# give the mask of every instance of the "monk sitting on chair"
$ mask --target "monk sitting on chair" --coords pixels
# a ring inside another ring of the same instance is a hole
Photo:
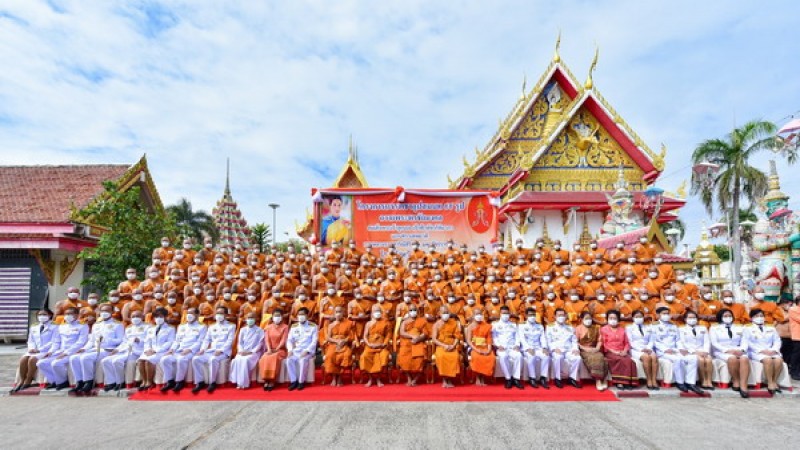
[[[361,370],[369,373],[369,379],[364,387],[371,387],[374,381],[378,387],[384,387],[378,375],[388,364],[390,355],[389,350],[389,345],[392,334],[392,322],[382,318],[383,314],[382,310],[378,304],[373,306],[372,315],[373,319],[366,324],[363,336],[365,347],[361,355],[360,364]]]
[[[451,318],[447,306],[441,306],[439,309],[440,319],[435,323],[432,333],[432,339],[436,349],[435,354],[437,371],[443,380],[442,388],[453,388],[452,379],[459,375],[460,371],[460,359],[459,344],[461,343],[462,333],[460,322],[456,318]]]
[[[345,307],[341,305],[334,307],[334,318],[328,326],[325,334],[324,361],[325,372],[334,376],[330,386],[342,386],[341,375],[343,369],[351,366],[352,362],[352,346],[355,336],[355,327],[353,322],[345,318]]]
[[[486,386],[484,377],[490,377],[493,375],[495,366],[495,355],[492,349],[492,325],[484,321],[482,312],[480,311],[473,316],[473,322],[466,328],[465,335],[471,349],[470,356],[470,367],[476,376],[475,384],[479,386]]]
[[[401,323],[398,331],[399,343],[397,358],[397,364],[407,377],[407,386],[416,386],[419,376],[422,371],[425,361],[427,341],[429,338],[429,334],[428,330],[430,326],[425,318],[419,315],[418,306],[412,303],[409,307],[408,315]]]

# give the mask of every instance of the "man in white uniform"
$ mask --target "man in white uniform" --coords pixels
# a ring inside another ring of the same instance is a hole
[[[546,338],[549,345],[551,358],[551,364],[553,369],[554,383],[558,388],[562,388],[562,364],[566,361],[569,375],[568,384],[580,389],[582,385],[578,379],[581,360],[578,344],[574,329],[569,325],[566,324],[567,318],[566,311],[559,307],[555,312],[556,323],[547,327],[546,332]]]
[[[502,371],[505,378],[505,388],[509,390],[512,386],[524,390],[524,386],[520,383],[521,371],[521,361],[522,357],[519,348],[519,342],[517,334],[517,325],[510,320],[510,309],[506,306],[502,306],[500,310],[500,320],[492,323],[492,339],[496,352],[496,360]]]
[[[231,356],[236,330],[236,325],[227,321],[226,317],[230,313],[226,307],[217,307],[215,315],[215,323],[209,326],[202,345],[200,349],[192,359],[193,375],[195,386],[191,392],[195,394],[207,386],[208,393],[213,393],[217,386],[216,380],[220,364]],[[208,367],[208,379],[205,381],[205,367]]]
[[[198,313],[197,308],[190,308],[187,312],[186,318],[187,322],[179,326],[175,339],[169,351],[161,358],[160,362],[165,382],[160,391],[165,392],[171,389],[177,393],[181,391],[185,385],[185,377],[190,363],[193,357],[200,349],[207,331],[207,327],[197,321]]]
[[[96,362],[111,354],[125,339],[125,331],[123,325],[112,317],[113,306],[105,304],[100,307],[99,319],[94,325],[85,346],[69,358],[69,363],[77,384],[70,392],[85,394],[90,393],[94,387],[94,381]]]
[[[287,366],[290,382],[289,390],[303,390],[305,386],[305,380],[309,365],[313,363],[316,351],[316,347],[318,339],[318,330],[317,325],[308,321],[308,309],[303,307],[298,310],[297,315],[298,322],[292,325],[287,341],[287,349],[289,354],[287,358]]]
[[[519,342],[522,350],[523,359],[528,371],[528,381],[532,388],[537,388],[540,383],[544,389],[549,389],[548,379],[550,363],[550,359],[545,329],[542,325],[536,322],[536,310],[533,308],[526,308],[526,321],[519,326],[518,333]]]
[[[148,324],[143,323],[143,311],[136,311],[131,314],[131,324],[126,328],[124,341],[112,351],[110,355],[101,360],[104,376],[104,391],[119,390],[125,385],[125,366],[128,361],[137,361],[143,352],[145,339],[149,328]]]
[[[86,345],[88,338],[89,330],[87,325],[81,323],[77,320],[79,309],[72,307],[68,307],[65,311],[64,319],[65,323],[59,326],[58,330],[59,338],[59,345],[55,346],[52,350],[42,356],[37,363],[38,369],[42,371],[49,383],[47,388],[60,390],[69,387],[67,372],[67,365],[69,362],[69,357],[75,354]]]
[[[37,372],[37,363],[42,356],[51,352],[59,346],[60,339],[58,333],[58,326],[52,323],[52,313],[48,310],[40,310],[37,314],[38,320],[38,324],[31,326],[30,329],[27,342],[27,351],[21,358],[19,364],[19,382],[11,392],[17,392],[21,390],[33,387]]]

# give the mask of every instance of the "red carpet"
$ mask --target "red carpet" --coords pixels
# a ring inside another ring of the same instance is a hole
[[[523,390],[516,389],[506,390],[501,382],[493,385],[482,387],[458,385],[451,389],[443,389],[440,384],[424,384],[411,388],[401,384],[387,384],[381,388],[376,387],[366,388],[362,385],[346,385],[338,388],[316,384],[307,387],[302,391],[288,391],[285,384],[270,392],[265,392],[260,385],[255,385],[247,390],[240,390],[230,387],[219,388],[212,394],[208,394],[205,390],[195,395],[190,392],[192,385],[177,394],[170,392],[163,394],[156,389],[136,393],[128,399],[135,401],[281,401],[402,402],[538,402],[591,401],[618,401],[614,394],[608,391],[599,392],[592,385],[579,389],[571,387],[544,389],[533,389],[528,386]]]

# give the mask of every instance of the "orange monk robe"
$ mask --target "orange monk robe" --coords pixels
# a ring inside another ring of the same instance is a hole
[[[587,301],[579,300],[577,301],[570,301],[565,303],[564,309],[567,315],[567,322],[573,326],[577,326],[580,322],[580,313],[584,310],[587,305]]]
[[[552,300],[546,299],[540,302],[541,305],[540,312],[543,308],[544,314],[544,324],[550,324],[555,323],[555,310],[560,308],[564,308],[564,301],[558,298]]]
[[[325,342],[328,325],[335,319],[335,308],[339,306],[347,306],[344,298],[336,295],[332,296],[325,295],[321,300],[319,310],[320,314],[319,319],[319,342],[324,343]]]
[[[485,294],[485,289],[483,284],[479,281],[473,281],[467,283],[467,294],[472,293],[476,300],[476,304],[483,304],[483,298]]]
[[[141,283],[139,280],[132,280],[130,281],[124,281],[119,284],[117,289],[120,295],[119,294],[120,299],[126,301],[131,299],[133,291],[139,287]]]
[[[666,281],[657,277],[654,279],[648,278],[644,279],[641,283],[641,287],[645,288],[650,296],[660,296],[666,285]]]
[[[685,306],[677,301],[673,301],[672,303],[666,302],[660,302],[656,304],[655,308],[656,310],[661,307],[666,307],[670,309],[670,313],[673,317],[673,322],[677,325],[683,325],[684,323],[683,315],[685,314],[686,310]],[[674,316],[681,316],[680,319]]]
[[[700,301],[695,304],[695,310],[699,316],[708,316],[707,319],[699,318],[698,324],[707,327],[709,327],[716,322],[716,315],[723,307],[723,303],[718,300],[712,300],[708,301]]]
[[[344,320],[331,322],[326,331],[326,334],[332,339],[345,341],[339,345],[332,342],[327,342],[324,347],[324,368],[326,373],[331,374],[340,374],[342,370],[352,365],[352,344],[355,337],[355,323],[345,318]]]
[[[451,315],[458,318],[462,325],[466,323],[466,316],[465,305],[463,301],[457,301],[447,305],[448,310]]]
[[[696,300],[700,298],[698,286],[692,283],[678,282],[670,283],[670,287],[675,291],[676,299],[682,303],[686,306],[690,305]]]
[[[263,306],[260,300],[255,300],[252,302],[248,301],[241,305],[239,312],[239,316],[238,325],[240,329],[243,325],[247,315],[252,312],[258,317],[260,316],[262,312]]]
[[[524,309],[526,308],[526,303],[524,299],[518,296],[513,299],[509,299],[506,303],[510,310],[511,317],[511,321],[517,323],[521,322],[521,318],[524,313]],[[523,314],[520,314],[521,310]]]
[[[287,356],[286,342],[288,337],[289,329],[288,325],[284,323],[278,324],[271,323],[266,327],[264,336],[265,344],[264,346],[265,350],[259,361],[259,371],[263,379],[271,381],[277,379],[280,373],[283,361]]]
[[[453,378],[459,374],[461,369],[459,348],[458,344],[463,338],[460,323],[456,320],[450,320],[440,323],[435,337],[437,341],[447,346],[456,344],[454,348],[448,351],[444,346],[436,345],[435,356],[436,368],[440,376]]]
[[[383,319],[374,320],[367,324],[364,337],[366,345],[365,345],[360,358],[360,369],[372,374],[379,373],[388,365],[390,355],[389,346],[393,329],[393,322]],[[378,348],[369,347],[372,345],[384,345],[384,347]]]
[[[395,304],[385,301],[383,302],[378,302],[373,305],[373,312],[377,307],[382,312],[382,316],[385,320],[390,321],[394,321],[394,315],[396,307]]]
[[[123,320],[123,325],[126,327],[131,324],[129,320],[133,312],[140,311],[144,313],[144,301],[132,301],[128,303],[123,307],[122,314],[123,319],[127,316],[128,320]]]
[[[315,323],[318,323],[318,301],[314,298],[308,298],[303,301],[296,301],[292,303],[290,316],[291,322],[297,322],[297,315],[299,310],[304,307],[308,309],[308,320]]]
[[[410,275],[404,279],[403,284],[405,290],[419,293],[423,293],[427,288],[427,280],[419,275]]]
[[[650,262],[656,256],[658,252],[658,248],[654,244],[650,243],[645,244],[637,243],[633,248],[633,252],[636,256],[638,262],[639,261]]]
[[[475,373],[487,376],[492,376],[495,368],[495,355],[492,349],[492,325],[486,322],[475,323],[470,325],[467,331],[470,346],[473,350],[470,353],[470,367]],[[481,354],[475,350],[488,351],[488,355]]]
[[[363,336],[363,333],[366,322],[370,320],[371,313],[373,302],[367,299],[363,298],[359,300],[354,299],[350,301],[348,305],[348,319],[354,323],[356,340],[360,342],[360,337]]]
[[[437,297],[433,298],[435,299],[429,300],[426,299],[421,305],[422,315],[431,323],[435,323],[438,319],[440,307],[443,306],[441,300]]]
[[[659,277],[660,278],[666,281],[667,285],[676,281],[674,270],[671,264],[663,263],[658,265]]]
[[[64,323],[64,312],[69,308],[76,308],[80,310],[81,306],[79,300],[73,301],[67,298],[57,303],[55,307],[55,315],[53,321],[55,325],[59,325]]]
[[[730,309],[734,316],[734,323],[743,325],[750,323],[749,317],[747,309],[745,305],[741,303],[734,303],[726,306]]]
[[[583,311],[587,311],[591,313],[594,321],[599,324],[606,324],[606,317],[607,309],[603,304],[596,301],[591,301],[584,307]]]
[[[381,283],[380,288],[380,292],[382,292],[386,298],[387,301],[396,301],[402,297],[403,289],[403,283],[398,279],[393,280],[387,280]]]
[[[215,312],[218,307],[224,307],[228,309],[229,313],[226,318],[230,322],[235,323],[238,318],[241,305],[240,303],[232,299],[231,300],[227,300],[223,299],[217,301],[214,307]]]

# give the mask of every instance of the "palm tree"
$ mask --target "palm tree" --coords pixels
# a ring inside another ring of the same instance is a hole
[[[270,239],[272,235],[269,224],[259,223],[254,225],[251,229],[251,239],[254,244],[260,246],[261,249],[266,249],[269,244]]]
[[[713,216],[715,208],[725,216],[731,231],[734,281],[738,281],[741,258],[740,250],[741,238],[738,232],[740,220],[739,213],[742,198],[755,205],[765,194],[767,189],[767,174],[749,164],[751,157],[764,150],[772,150],[776,148],[776,126],[770,122],[754,120],[734,129],[723,139],[710,139],[703,142],[693,151],[692,158],[694,163],[709,162],[718,166],[718,170],[709,183],[694,173],[692,179],[692,193],[699,196],[709,215]],[[793,163],[796,158],[795,154],[786,154],[789,163]]]
[[[185,198],[181,198],[178,203],[167,208],[168,212],[172,214],[179,228],[180,233],[185,236],[193,238],[196,242],[200,243],[205,236],[210,236],[215,243],[218,240],[219,232],[214,223],[212,216],[202,210],[194,211],[190,201]]]

